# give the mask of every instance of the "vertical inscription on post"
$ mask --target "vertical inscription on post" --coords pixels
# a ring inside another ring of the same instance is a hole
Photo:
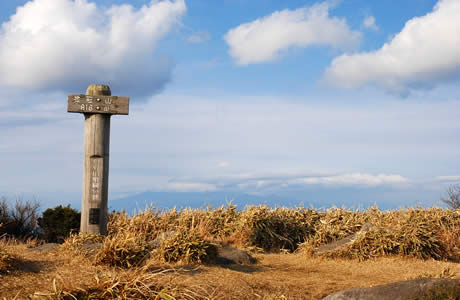
[[[125,97],[111,96],[111,92],[109,87],[105,85],[90,85],[87,90],[86,95],[82,94],[74,94],[68,95],[68,104],[67,111],[75,113],[83,113],[85,117],[84,150],[83,190],[82,197],[81,222],[80,232],[105,235],[107,232],[108,196],[109,155],[110,133],[110,121],[111,115],[127,115],[129,111],[129,98]]]
[[[102,164],[103,162],[101,157],[92,157],[90,158],[91,162],[90,164],[91,166],[91,180],[90,178],[91,186],[91,192],[90,199],[93,205],[94,204],[98,204],[101,198],[101,178]]]

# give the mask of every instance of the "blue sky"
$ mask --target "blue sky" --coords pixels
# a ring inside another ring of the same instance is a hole
[[[317,1],[226,0],[220,1],[166,1],[12,0],[0,2],[0,180],[0,194],[12,199],[19,194],[37,197],[44,207],[70,203],[78,208],[80,202],[83,152],[83,115],[66,113],[67,94],[84,92],[90,83],[110,84],[113,95],[131,96],[130,115],[112,117],[109,199],[128,198],[147,191],[193,193],[218,192],[257,195],[267,199],[292,198],[294,204],[301,199],[304,203],[343,198],[347,204],[377,203],[381,207],[436,205],[447,187],[460,179],[460,84],[460,4],[458,0],[363,1],[357,0]]]

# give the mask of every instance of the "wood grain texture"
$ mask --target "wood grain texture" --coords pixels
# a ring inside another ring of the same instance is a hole
[[[111,114],[85,113],[84,146],[84,159],[83,182],[82,200],[81,221],[80,231],[87,233],[106,235],[107,231],[108,190],[109,168],[110,129],[110,118]],[[89,215],[90,209],[99,209],[99,220],[98,224],[90,224],[89,219]],[[93,89],[88,88],[89,93],[94,94],[91,96],[103,96],[96,94],[103,93],[107,94],[107,90]]]

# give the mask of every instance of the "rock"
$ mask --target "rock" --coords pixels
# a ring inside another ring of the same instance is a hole
[[[351,244],[356,241],[359,237],[369,231],[373,226],[371,224],[365,223],[358,232],[349,235],[341,239],[321,246],[317,249],[313,255],[316,256],[320,254],[325,252],[338,250],[347,246]]]
[[[458,299],[460,296],[460,279],[426,278],[422,279],[418,279],[398,282],[367,288],[359,288],[341,291],[330,295],[322,299],[324,300],[368,300],[372,299],[379,300],[390,300],[429,299]]]
[[[253,264],[257,262],[255,258],[253,258],[250,254],[243,250],[224,245],[223,245],[218,248],[218,252],[217,257],[215,263],[219,265],[240,264]]]

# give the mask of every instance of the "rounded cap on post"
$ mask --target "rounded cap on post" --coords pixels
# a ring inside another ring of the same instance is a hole
[[[96,84],[92,84],[87,88],[86,95],[99,96],[111,96],[111,91],[109,86],[107,85]]]

